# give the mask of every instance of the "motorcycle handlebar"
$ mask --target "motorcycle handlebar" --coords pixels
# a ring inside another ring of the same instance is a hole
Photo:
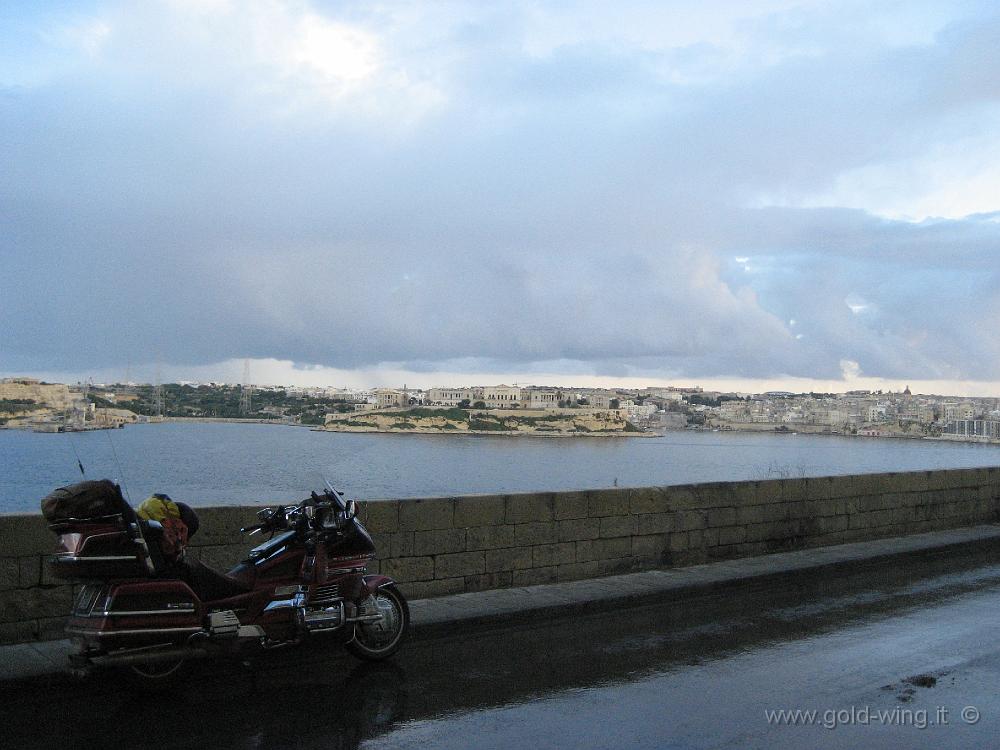
[[[259,512],[262,522],[241,529],[241,533],[252,535],[257,532],[270,531],[275,531],[304,523],[311,528],[319,529],[319,523],[316,512],[323,510],[332,511],[334,518],[334,528],[341,528],[357,514],[350,505],[354,501],[349,501],[348,509],[342,508],[341,503],[333,500],[322,500],[314,493],[313,497],[309,498],[301,504],[288,506],[279,505],[272,508],[266,508]],[[330,527],[323,523],[323,529],[327,531]]]

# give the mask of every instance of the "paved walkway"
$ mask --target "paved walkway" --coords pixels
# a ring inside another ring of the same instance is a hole
[[[675,569],[664,569],[571,582],[476,592],[410,602],[413,639],[443,637],[459,629],[465,632],[475,628],[503,627],[569,614],[583,614],[665,602],[674,599],[722,591],[729,587],[771,577],[794,577],[821,571],[833,576],[860,565],[901,564],[907,558],[975,546],[995,546],[1000,553],[1000,524],[973,527],[761,556]],[[66,672],[72,646],[68,640],[0,646],[0,682]]]

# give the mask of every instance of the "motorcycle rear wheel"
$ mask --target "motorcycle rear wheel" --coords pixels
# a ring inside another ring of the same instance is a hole
[[[405,599],[395,586],[391,584],[378,589],[372,596],[375,604],[389,622],[389,629],[383,629],[380,622],[376,626],[361,624],[356,626],[354,639],[346,645],[347,650],[358,658],[369,661],[379,661],[388,658],[398,651],[408,631],[410,618],[409,609]]]
[[[166,684],[177,678],[186,660],[184,657],[176,660],[154,662],[143,664],[135,664],[128,667],[133,676],[143,683],[150,685]]]

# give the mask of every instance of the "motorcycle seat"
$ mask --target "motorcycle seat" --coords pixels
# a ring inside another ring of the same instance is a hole
[[[198,561],[185,561],[184,565],[185,569],[184,579],[202,602],[207,602],[230,598],[250,592],[253,587],[249,584],[233,577],[219,572]]]

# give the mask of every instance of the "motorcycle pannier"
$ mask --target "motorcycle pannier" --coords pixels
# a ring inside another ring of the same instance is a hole
[[[50,524],[63,522],[74,519],[86,519],[121,514],[128,507],[118,486],[108,479],[82,482],[57,489],[44,498],[41,502],[42,514]]]

